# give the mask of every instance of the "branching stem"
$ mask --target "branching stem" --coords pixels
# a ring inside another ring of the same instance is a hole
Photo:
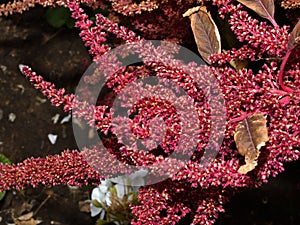
[[[289,50],[284,57],[280,67],[279,76],[279,84],[283,91],[284,90],[285,92],[292,93],[293,91],[294,90],[284,85],[283,80],[283,75],[285,67],[290,56],[293,50],[293,48]]]

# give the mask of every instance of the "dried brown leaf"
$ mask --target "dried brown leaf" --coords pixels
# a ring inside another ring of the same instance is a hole
[[[187,10],[183,15],[183,17],[188,17],[194,13],[198,12],[201,8],[201,6],[196,6],[198,7],[194,7]]]
[[[209,64],[211,63],[209,59],[209,58],[212,54],[221,53],[221,40],[220,36],[219,31],[209,12],[207,12],[206,7],[199,7],[199,11],[190,15],[191,25],[191,26],[197,46],[199,52],[203,59]]]
[[[37,221],[36,220],[32,218],[34,213],[32,212],[30,212],[25,214],[21,216],[18,216],[20,217],[14,219],[14,223],[17,225],[37,225]]]
[[[78,204],[80,212],[90,213],[90,206],[91,202],[90,200],[87,200],[83,201],[79,201]]]
[[[241,3],[250,9],[254,11],[260,16],[264,18],[269,20],[274,26],[277,25],[274,19],[274,10],[275,12],[274,0],[236,0]]]
[[[37,225],[36,219],[35,221],[32,217],[31,219],[27,220],[16,220],[13,222],[17,225]]]
[[[292,48],[300,43],[299,39],[300,37],[300,19],[295,26],[290,34],[288,44],[287,46],[288,50],[292,49]]]
[[[237,125],[236,130],[234,135],[234,139],[239,153],[243,156],[245,156],[245,160],[246,164],[240,167],[238,171],[240,173],[245,174],[252,170],[256,167],[258,158],[260,153],[260,148],[265,145],[265,143],[269,140],[268,136],[268,132],[266,124],[267,122],[263,114],[261,113],[255,113],[242,121]]]
[[[237,70],[244,69],[242,68],[247,68],[249,64],[249,60],[248,59],[240,60],[239,58],[235,58],[237,59],[230,61],[230,65],[232,66]]]
[[[18,217],[17,219],[20,220],[28,220],[32,218],[33,216],[33,212],[28,212],[30,213],[27,213]]]

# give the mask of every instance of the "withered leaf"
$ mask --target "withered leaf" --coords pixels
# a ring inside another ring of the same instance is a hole
[[[235,58],[237,59],[230,61],[230,65],[234,67],[236,69],[234,70],[239,70],[245,68],[247,68],[249,64],[249,60],[248,59],[240,60],[239,58]]]
[[[91,204],[90,200],[87,200],[83,201],[79,201],[78,204],[80,212],[90,213],[90,204]]]
[[[291,48],[292,50],[292,48],[300,43],[300,39],[299,41],[300,35],[300,19],[295,26],[290,34],[287,47],[289,51]]]
[[[206,7],[202,6],[204,7],[199,7],[197,12],[191,14],[189,18],[190,18],[191,22],[191,26],[197,46],[199,52],[203,59],[209,64],[211,63],[209,59],[209,58],[212,54],[221,53],[221,40],[219,31],[209,12],[207,12]]]
[[[267,122],[263,114],[261,113],[256,113],[250,116],[249,116],[238,124],[235,131],[234,135],[234,139],[239,153],[243,156],[245,156],[245,160],[246,164],[241,166],[238,171],[240,173],[245,174],[254,169],[257,164],[257,160],[259,156],[261,147],[265,145],[265,143],[269,140],[268,136],[268,132],[266,124]]]
[[[17,225],[37,225],[36,219],[35,221],[32,217],[31,219],[27,220],[16,220],[13,222]]]
[[[188,17],[193,14],[193,13],[198,12],[201,7],[202,6],[196,6],[198,7],[194,7],[187,10],[183,15],[183,17]]]
[[[241,3],[247,7],[254,11],[260,16],[264,18],[269,20],[274,26],[276,23],[274,19],[274,10],[275,12],[274,0],[236,0]]]
[[[32,218],[34,213],[32,212],[30,212],[25,214],[21,216],[18,216],[20,217],[14,219],[14,223],[17,225],[37,225],[37,221],[36,220]]]
[[[28,212],[30,213],[27,213],[18,217],[17,219],[21,221],[24,220],[30,220],[33,216],[33,212]]]

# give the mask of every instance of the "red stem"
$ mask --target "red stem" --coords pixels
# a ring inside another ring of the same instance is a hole
[[[294,90],[284,85],[283,80],[283,75],[285,67],[290,56],[292,52],[293,48],[289,50],[284,57],[282,63],[280,67],[279,76],[279,84],[282,89],[283,90],[289,93],[292,93],[293,91]]]
[[[288,93],[288,92],[280,90],[275,89],[271,89],[273,90],[270,90],[270,93],[274,94],[283,95],[287,95]]]
[[[292,134],[292,138],[295,138],[299,133],[300,135],[300,131],[297,131]]]
[[[242,121],[243,120],[249,116],[253,114],[254,113],[248,113],[242,112],[241,116],[237,117],[234,118],[229,121],[229,123],[233,123]]]

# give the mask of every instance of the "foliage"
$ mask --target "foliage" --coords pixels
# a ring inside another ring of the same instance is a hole
[[[46,12],[46,16],[45,14],[48,23],[52,26],[56,28],[59,28],[65,25],[66,26],[69,28],[73,28],[75,23],[74,19],[71,18],[71,13],[67,8],[61,7],[57,7],[55,8],[49,8]]]
[[[3,164],[11,164],[10,160],[2,154],[0,154],[0,163]],[[5,196],[5,192],[0,192],[0,202]]]
[[[0,163],[5,164],[11,164],[10,160],[2,154],[0,154]]]

